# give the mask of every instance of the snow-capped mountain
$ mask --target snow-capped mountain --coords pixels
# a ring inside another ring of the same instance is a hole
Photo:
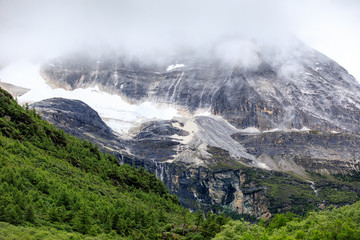
[[[256,43],[250,42],[251,51],[230,51],[219,46],[202,55],[192,51],[180,52],[170,57],[158,59],[142,59],[120,54],[97,54],[81,53],[57,58],[41,65],[19,63],[3,69],[0,74],[2,81],[31,89],[17,99],[21,102],[37,102],[32,105],[49,121],[71,133],[98,143],[106,150],[118,155],[120,162],[144,166],[158,175],[172,192],[178,194],[184,205],[195,208],[187,201],[194,201],[200,204],[217,204],[229,206],[236,212],[263,216],[268,214],[272,205],[264,196],[268,188],[256,182],[246,186],[246,179],[253,181],[245,168],[256,167],[265,175],[275,171],[294,174],[303,180],[296,183],[307,187],[311,178],[309,171],[324,174],[348,174],[353,171],[359,171],[360,153],[360,85],[344,68],[320,53],[300,43],[285,51],[280,48],[268,49],[257,47]],[[83,101],[72,101],[66,99],[75,99]]]

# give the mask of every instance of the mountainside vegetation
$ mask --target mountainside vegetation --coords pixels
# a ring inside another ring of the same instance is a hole
[[[348,240],[355,240],[360,239],[360,201],[350,206],[346,206],[336,209],[329,209],[318,212],[309,212],[305,218],[298,217],[291,213],[285,214],[277,214],[270,222],[260,221],[260,223],[251,225],[250,223],[243,221],[231,221],[222,227],[221,232],[213,239],[220,240],[228,240],[237,239],[241,240],[250,239],[261,239],[265,240],[280,239],[292,240],[299,239],[306,239],[321,240],[325,239]]]
[[[2,224],[0,238],[10,239],[47,238],[51,235],[54,239],[81,238],[88,238],[85,236],[96,236],[100,239],[124,238],[137,239],[156,239],[161,237],[161,233],[173,231],[172,235],[198,235],[200,239],[213,237],[227,220],[224,216],[209,215],[205,221],[201,213],[193,214],[179,204],[177,197],[169,194],[163,183],[153,175],[142,169],[138,170],[126,164],[120,165],[114,156],[101,153],[97,146],[87,141],[74,138],[44,121],[32,110],[24,109],[5,91],[0,88],[0,222],[7,222]]]

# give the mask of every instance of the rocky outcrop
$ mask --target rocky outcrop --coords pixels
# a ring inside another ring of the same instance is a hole
[[[70,133],[78,137],[83,137],[87,134],[93,135],[98,138],[109,138],[114,137],[113,131],[105,124],[96,111],[83,102],[82,101],[65,99],[63,98],[53,98],[51,99],[47,99],[30,105],[30,107],[35,108],[38,113],[41,114],[42,118],[54,124],[58,127],[64,130],[65,132]]]
[[[238,214],[251,215],[258,217],[269,217],[271,214],[269,210],[270,204],[269,200],[266,195],[267,187],[255,184],[249,177],[246,170],[229,170],[214,171],[209,168],[199,167],[195,168],[183,165],[183,164],[163,163],[152,162],[120,156],[121,162],[140,167],[144,167],[150,171],[155,173],[165,184],[172,194],[176,194],[179,198],[181,203],[185,206],[193,210],[201,209],[207,211],[221,212],[227,209]]]
[[[177,153],[180,143],[173,140],[170,136],[175,133],[179,135],[186,135],[186,131],[172,127],[172,121],[150,122],[140,126],[138,130],[134,132],[134,137],[125,139],[120,137],[107,126],[100,117],[97,112],[82,101],[59,98],[51,98],[30,105],[30,107],[35,109],[43,118],[56,126],[73,135],[93,142],[101,146],[105,151],[120,151],[129,155],[133,155],[143,159],[162,161],[167,160]]]
[[[360,149],[357,147],[360,146],[360,136],[355,134],[343,133],[334,133],[314,131],[276,131],[274,132],[266,132],[254,134],[238,133],[233,134],[232,137],[240,143],[246,148],[247,152],[257,157],[262,162],[268,165],[271,169],[288,172],[294,172],[301,175],[303,171],[310,171],[325,174],[346,174],[352,171],[360,171]],[[293,163],[294,168],[288,163]]]
[[[279,172],[241,166],[228,166],[224,169],[218,168],[214,164],[211,168],[205,167],[192,167],[188,165],[169,163],[161,163],[132,158],[118,154],[121,164],[127,163],[138,168],[143,167],[156,174],[164,183],[172,194],[176,194],[182,204],[190,209],[195,210],[200,209],[204,211],[223,212],[227,212],[235,216],[239,215],[243,217],[268,218],[276,213],[290,211],[300,214],[304,214],[310,210],[321,208],[332,205],[339,206],[357,201],[360,195],[360,187],[353,187],[355,185],[331,181],[323,178],[315,183],[295,177],[291,175]]]
[[[190,120],[179,119],[147,122],[137,129],[133,130],[131,139],[124,139],[111,132],[95,111],[85,104],[79,101],[56,98],[42,101],[33,105],[43,117],[57,126],[71,133],[100,145],[104,151],[108,151],[117,156],[120,164],[126,163],[138,167],[143,167],[161,179],[170,191],[178,196],[182,204],[193,210],[200,209],[206,211],[221,212],[225,211],[244,216],[269,217],[275,213],[290,210],[302,214],[310,209],[327,206],[332,204],[337,205],[355,201],[360,193],[360,189],[349,185],[336,183],[325,179],[312,183],[305,179],[310,179],[305,170],[319,172],[322,168],[329,172],[335,166],[340,166],[335,172],[348,172],[353,168],[346,161],[353,156],[349,152],[349,148],[356,154],[359,139],[357,135],[334,134],[315,132],[300,132],[236,133],[220,120],[216,121],[203,116]],[[278,171],[271,171],[259,168],[249,167],[254,163],[249,155],[261,163],[267,164]],[[231,146],[238,148],[239,153],[246,154],[242,157],[235,158],[233,153],[220,147]],[[189,130],[187,121],[198,124],[198,130],[197,135]],[[338,196],[331,197],[334,191],[344,192],[348,197],[343,202]],[[182,138],[187,138],[193,134],[193,145],[185,144]],[[304,173],[305,177],[296,177],[279,171],[291,172],[300,175]],[[214,134],[206,135],[209,130],[206,126],[215,127]],[[229,133],[227,137],[217,139],[216,134]],[[230,139],[241,144],[226,143]],[[206,142],[202,152],[197,149]],[[217,141],[219,146],[208,145]],[[319,165],[315,158],[319,159],[323,165]]]

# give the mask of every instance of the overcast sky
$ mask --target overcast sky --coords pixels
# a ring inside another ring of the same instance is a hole
[[[41,60],[70,52],[84,47],[90,49],[95,46],[121,47],[133,52],[141,52],[152,51],[157,52],[172,51],[177,45],[185,46],[200,47],[211,43],[223,37],[234,36],[251,37],[274,43],[282,43],[282,36],[289,33],[293,34],[309,45],[330,57],[342,65],[360,81],[360,1],[354,0],[210,0],[92,0],[0,0],[0,62],[22,59]]]

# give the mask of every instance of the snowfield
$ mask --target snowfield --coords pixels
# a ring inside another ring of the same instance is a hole
[[[124,101],[121,96],[109,94],[101,91],[97,86],[84,89],[76,89],[72,91],[68,91],[60,88],[52,89],[40,75],[40,65],[27,62],[16,62],[3,69],[0,73],[0,81],[31,89],[31,90],[17,99],[20,104],[31,103],[54,97],[58,97],[83,101],[96,111],[105,122],[115,131],[121,134],[125,134],[133,127],[138,125],[143,122],[156,119],[169,120],[179,115],[177,110],[173,107],[149,102],[144,102],[139,105],[130,104]]]

